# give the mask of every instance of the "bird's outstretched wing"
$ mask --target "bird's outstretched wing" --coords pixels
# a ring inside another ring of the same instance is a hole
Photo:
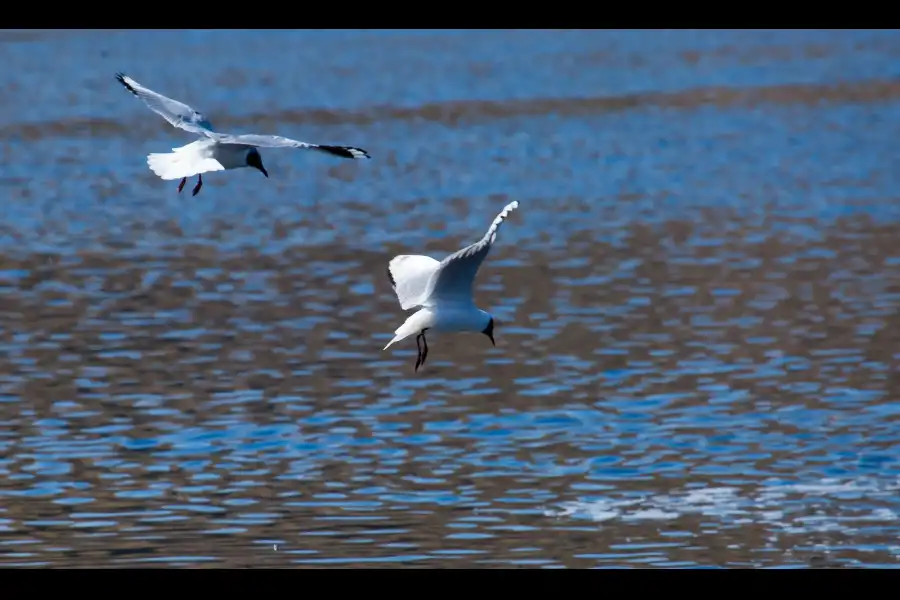
[[[351,159],[370,158],[369,154],[363,149],[347,146],[325,145],[316,144],[299,141],[279,136],[271,135],[245,134],[227,134],[209,131],[204,133],[221,144],[236,144],[268,148],[295,148],[316,150],[333,155]]]
[[[448,256],[441,261],[439,267],[429,280],[429,299],[470,301],[472,297],[472,286],[479,267],[489,252],[496,238],[496,234],[499,227],[509,214],[518,207],[518,201],[513,201],[504,207],[491,224],[487,232],[481,240]]]
[[[141,100],[152,110],[163,117],[173,126],[197,134],[202,134],[212,131],[212,124],[204,115],[184,103],[168,98],[141,85],[131,78],[122,73],[117,73],[115,77],[124,87]]]
[[[427,256],[419,255],[401,255],[393,257],[388,265],[388,275],[402,309],[407,310],[420,306],[427,300],[428,284],[440,265],[439,261]]]

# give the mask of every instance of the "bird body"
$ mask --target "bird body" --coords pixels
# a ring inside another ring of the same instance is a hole
[[[493,342],[494,319],[491,314],[478,308],[474,302],[472,294],[473,282],[479,268],[494,243],[499,226],[518,205],[516,200],[506,206],[494,220],[483,238],[479,241],[450,255],[441,261],[422,255],[398,255],[389,262],[388,271],[392,286],[403,310],[420,308],[399,327],[384,349],[415,334],[419,350],[415,370],[424,364],[428,351],[425,332],[431,330],[438,332],[473,332],[485,334]]]
[[[200,138],[184,146],[173,148],[171,153],[153,153],[147,156],[148,166],[156,175],[165,180],[182,179],[177,189],[180,193],[188,177],[199,175],[199,180],[193,191],[193,195],[197,194],[202,186],[202,173],[249,167],[254,167],[268,177],[258,147],[311,149],[345,158],[358,159],[363,157],[370,158],[366,151],[356,147],[313,144],[279,136],[250,134],[233,135],[214,131],[211,122],[203,114],[187,105],[152,91],[122,73],[118,73],[115,78],[135,96],[139,98],[152,110],[163,117],[173,126],[195,134]]]

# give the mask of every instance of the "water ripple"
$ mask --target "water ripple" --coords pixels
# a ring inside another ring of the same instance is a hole
[[[382,32],[90,32],[1,34],[0,56],[16,67],[0,79],[0,103],[25,123],[4,121],[0,244],[0,566],[689,567],[897,566],[900,437],[892,374],[899,368],[900,260],[897,250],[897,32],[386,31]],[[185,197],[147,171],[143,155],[170,148],[177,133],[117,88],[111,74],[121,67],[148,85],[202,107],[220,127],[301,128],[288,136],[366,146],[374,160],[353,164],[300,153],[266,154],[271,180],[243,172],[211,177],[200,196]],[[403,318],[383,268],[393,254],[421,251],[439,257],[482,234],[496,210],[513,198],[521,203],[478,277],[477,301],[496,315],[497,348],[477,336],[437,336],[426,367],[415,374],[413,343],[381,350]]]

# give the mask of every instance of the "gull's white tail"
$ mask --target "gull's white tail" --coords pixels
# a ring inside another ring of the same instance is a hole
[[[417,334],[424,329],[432,326],[435,321],[435,314],[431,311],[427,309],[424,309],[412,314],[402,325],[395,330],[395,335],[382,350],[385,350],[392,345],[410,336]]]
[[[223,165],[213,158],[204,156],[203,152],[208,144],[207,140],[200,140],[185,146],[173,149],[172,153],[152,153],[148,155],[147,162],[151,170],[163,180],[172,180],[184,178],[207,172],[224,170]]]

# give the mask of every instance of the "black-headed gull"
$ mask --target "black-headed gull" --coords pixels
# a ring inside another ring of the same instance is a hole
[[[316,150],[341,157],[353,159],[370,158],[366,151],[357,147],[312,144],[279,136],[247,134],[235,135],[215,132],[209,120],[202,114],[189,106],[148,89],[122,73],[117,73],[116,78],[122,85],[173,126],[195,134],[202,138],[182,147],[174,148],[171,153],[153,153],[148,155],[147,161],[151,170],[163,180],[181,179],[177,192],[182,191],[188,177],[199,175],[199,180],[193,190],[193,196],[199,192],[203,184],[202,173],[248,167],[254,167],[268,177],[257,147],[278,148],[299,148]]]
[[[428,353],[428,348],[424,333],[430,329],[440,332],[473,332],[485,334],[494,345],[494,320],[491,314],[476,307],[473,300],[472,287],[478,270],[494,243],[499,226],[518,205],[518,201],[512,201],[498,214],[481,240],[446,257],[440,262],[430,257],[421,255],[397,255],[388,264],[388,274],[393,288],[403,310],[421,307],[418,311],[410,316],[395,332],[394,338],[385,346],[384,351],[393,344],[415,334],[418,350],[415,371],[424,364]]]

